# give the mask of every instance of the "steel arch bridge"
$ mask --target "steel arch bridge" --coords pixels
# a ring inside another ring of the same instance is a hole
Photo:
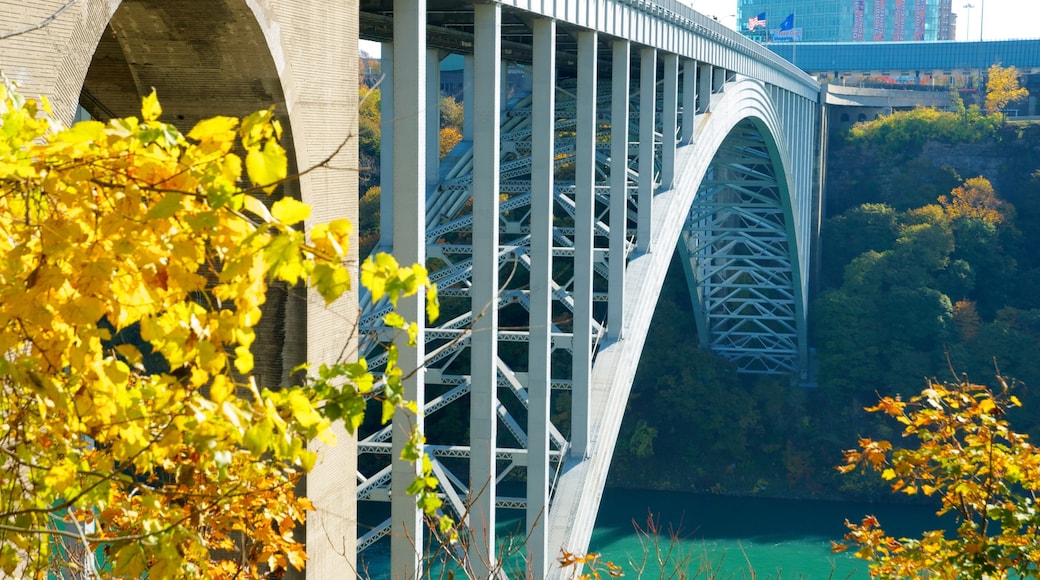
[[[676,2],[635,0],[523,1],[476,3],[400,0],[362,3],[361,34],[383,42],[382,250],[429,265],[441,299],[441,318],[420,328],[420,349],[399,365],[421,369],[410,378],[407,395],[419,403],[433,468],[442,485],[445,508],[468,525],[463,546],[471,577],[503,576],[496,553],[496,509],[526,510],[525,576],[564,576],[555,558],[564,550],[581,554],[587,547],[631,384],[670,259],[677,250],[695,309],[700,345],[732,359],[743,372],[799,375],[807,367],[806,310],[810,246],[813,242],[819,85],[791,65]],[[359,437],[358,500],[390,503],[388,518],[360,531],[359,552],[389,534],[394,579],[422,575],[423,524],[406,490],[416,468],[398,459],[401,443],[393,437],[415,420],[399,416],[394,424]],[[464,54],[464,139],[442,160],[438,158],[439,61],[451,52]],[[390,306],[361,294],[361,352],[374,369],[386,362],[384,316]],[[514,497],[499,492],[507,477],[527,481],[523,493]],[[422,299],[417,297],[402,307],[412,319],[422,320]],[[531,83],[511,85],[505,59]]]

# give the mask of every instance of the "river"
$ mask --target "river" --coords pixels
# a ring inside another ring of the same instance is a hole
[[[919,536],[921,530],[934,528],[937,522],[932,507],[839,501],[797,500],[720,496],[638,490],[607,490],[604,495],[589,550],[622,567],[626,578],[640,578],[630,562],[641,560],[644,550],[634,525],[646,526],[648,514],[653,514],[657,519],[662,549],[668,547],[669,529],[676,530],[679,540],[675,546],[678,558],[688,558],[687,579],[765,579],[812,580],[840,579],[861,580],[869,578],[865,563],[848,553],[831,554],[831,540],[841,540],[845,530],[844,520],[859,521],[866,514],[876,515],[886,530],[897,535]],[[388,556],[388,546],[374,546],[367,577],[375,579],[389,578],[384,562],[377,561]],[[498,535],[516,534],[520,521],[516,511],[500,511]],[[648,580],[662,577],[658,568],[649,565],[641,577]]]

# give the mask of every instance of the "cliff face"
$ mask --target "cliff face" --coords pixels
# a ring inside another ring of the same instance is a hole
[[[892,154],[882,152],[877,146],[845,143],[841,136],[831,136],[828,162],[825,207],[826,217],[837,215],[850,207],[869,202],[892,203],[898,209],[935,202],[937,196],[945,194],[968,178],[983,176],[990,180],[997,192],[1021,211],[1031,211],[1038,202],[1031,193],[1040,188],[1040,180],[1032,176],[1040,167],[1040,124],[1016,125],[1006,126],[993,141],[981,143],[947,143],[928,141],[913,150]]]

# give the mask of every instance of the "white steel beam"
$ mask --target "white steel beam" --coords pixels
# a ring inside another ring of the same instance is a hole
[[[712,73],[713,67],[710,63],[704,62],[698,62],[698,84],[697,99],[698,103],[697,110],[698,113],[706,113],[710,111],[711,106],[712,84]]]
[[[625,269],[627,261],[628,149],[630,70],[631,46],[627,40],[614,40],[613,45],[611,118],[610,217],[608,305],[608,336],[615,339],[621,339],[624,333]]]
[[[682,104],[683,113],[682,122],[682,142],[685,144],[692,144],[694,140],[696,119],[696,71],[697,65],[696,61],[690,60],[683,60],[683,75]]]
[[[474,110],[473,103],[474,81],[474,56],[470,54],[463,55],[463,133],[464,139],[472,141],[474,129]]]
[[[496,568],[495,531],[497,400],[498,324],[499,196],[501,92],[501,4],[474,4],[474,44],[475,66],[474,91],[475,123],[472,190],[474,219],[472,225],[473,265],[471,307],[474,317],[471,344],[470,444],[471,450],[470,466],[469,529],[470,533],[469,560],[474,578],[487,579]]]
[[[640,100],[639,123],[639,164],[637,232],[637,248],[644,253],[648,253],[651,249],[650,245],[652,233],[654,182],[656,90],[656,49],[649,47],[643,47],[640,54]]]
[[[425,148],[426,158],[426,184],[433,187],[439,182],[440,148],[440,113],[439,109],[440,93],[440,58],[438,49],[427,48],[426,135],[427,143]]]
[[[675,170],[676,145],[678,116],[678,56],[672,52],[662,56],[663,72],[662,139],[661,178],[661,189],[672,189]]]
[[[426,109],[426,0],[394,0],[393,95],[393,247],[397,259],[404,264],[425,263],[425,229],[426,185],[425,181]],[[414,498],[405,491],[418,474],[418,465],[400,457],[412,428],[423,428],[423,416],[397,410],[393,418],[393,438],[391,524],[391,574],[393,578],[410,579],[422,577],[423,536],[422,517]],[[406,320],[415,321],[420,330],[414,347],[407,346],[407,335],[398,334],[395,340],[400,354],[398,365],[413,372],[404,381],[404,397],[417,403],[419,409],[424,405],[424,292],[399,301],[398,310]]]
[[[394,138],[394,128],[393,85],[394,69],[393,64],[394,56],[393,43],[385,42],[381,44],[381,65],[383,77],[380,86],[381,95],[385,97],[380,100],[380,123],[381,139],[380,162],[380,221],[381,243],[386,250],[392,252],[393,213]],[[366,192],[360,192],[362,196]]]
[[[576,109],[575,195],[574,276],[573,296],[574,300],[572,420],[570,455],[574,457],[583,457],[587,453],[590,426],[589,419],[591,363],[593,336],[592,312],[593,234],[595,195],[595,166],[597,79],[597,50],[598,36],[596,32],[587,30],[578,32],[578,79]]]
[[[529,358],[527,384],[528,396],[528,447],[526,523],[528,532],[526,546],[529,573],[535,578],[543,578],[556,554],[549,554],[547,521],[549,514],[549,471],[551,367],[552,293],[552,226],[553,222],[556,65],[556,21],[549,19],[536,19],[533,24],[533,92],[531,146],[531,217],[529,339]]]

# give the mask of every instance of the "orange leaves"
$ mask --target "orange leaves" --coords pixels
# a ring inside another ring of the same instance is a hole
[[[964,218],[980,219],[988,223],[995,224],[1003,222],[1008,207],[1006,203],[1000,199],[989,180],[980,176],[973,178],[967,179],[964,184],[953,189],[949,195],[939,196],[938,200],[944,211],[951,219]]]
[[[898,540],[885,535],[876,519],[868,517],[859,524],[850,524],[846,540],[859,546],[856,556],[870,560],[872,577],[916,577],[925,572],[941,577],[1005,577],[1012,572],[1025,577],[1034,569],[1040,554],[1040,542],[1037,538],[1038,521],[1032,497],[1040,485],[1040,456],[1023,435],[1014,432],[1005,418],[1005,409],[1022,403],[1008,392],[1014,387],[998,376],[1002,389],[999,393],[971,382],[932,384],[905,403],[887,398],[866,410],[891,415],[904,425],[903,436],[917,439],[916,444],[896,450],[886,443],[861,438],[859,449],[845,452],[845,463],[838,469],[845,473],[860,465],[869,465],[891,484],[892,491],[910,495],[937,496],[941,503],[938,513],[955,512],[960,523],[956,538],[946,539],[941,530],[925,532],[920,540],[903,538]]]

